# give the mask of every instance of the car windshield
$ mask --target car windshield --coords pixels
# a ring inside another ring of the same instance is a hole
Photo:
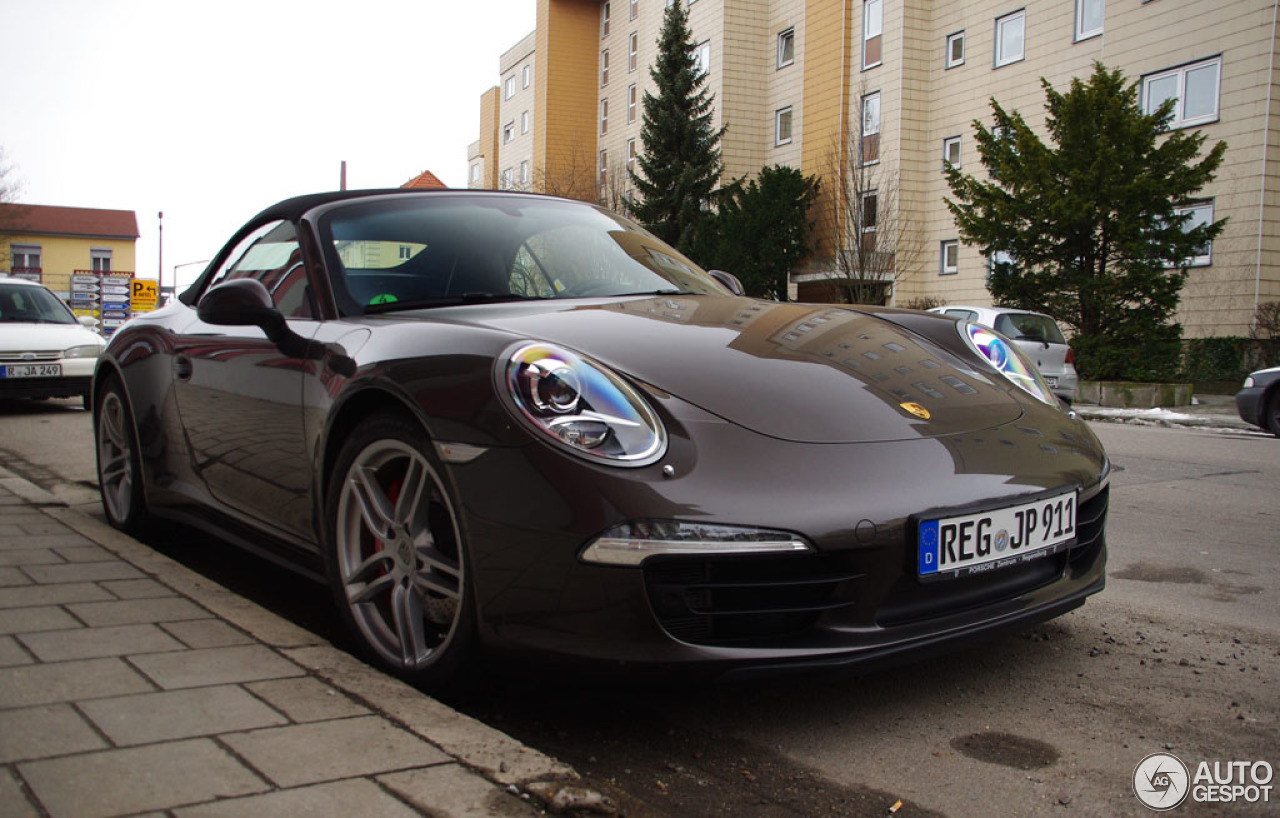
[[[1054,320],[1046,315],[1031,313],[1005,313],[997,316],[995,327],[996,330],[1016,340],[1027,340],[1055,344],[1066,344],[1065,338]]]
[[[43,287],[27,286],[0,282],[0,323],[29,323],[74,324],[79,322],[67,306],[51,292]]]
[[[528,299],[556,299],[678,293],[726,295],[723,287],[689,260],[636,225],[599,208],[574,202],[523,196],[441,196],[390,199],[340,206],[321,219],[321,232],[336,257],[335,291],[347,312],[380,312],[440,305]]]

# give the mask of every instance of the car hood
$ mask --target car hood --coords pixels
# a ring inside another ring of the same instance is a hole
[[[557,343],[588,355],[647,385],[660,398],[664,392],[754,432],[792,441],[821,443],[885,441],[964,433],[1012,422],[1022,416],[1022,406],[998,374],[976,371],[950,353],[887,320],[853,308],[780,303],[738,298],[672,296],[548,309],[545,304],[509,305],[449,310],[450,317],[531,339]]]
[[[101,346],[106,343],[100,336],[78,324],[19,323],[11,322],[0,322],[0,352],[9,352],[62,351],[71,347],[95,344]]]

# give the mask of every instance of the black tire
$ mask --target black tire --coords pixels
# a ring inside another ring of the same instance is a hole
[[[1280,437],[1280,388],[1274,388],[1264,404],[1262,420],[1264,427],[1277,437]]]
[[[94,418],[95,442],[98,481],[104,510],[109,523],[119,529],[135,535],[143,532],[150,523],[142,479],[140,453],[132,414],[127,397],[118,380],[113,377],[104,381],[97,397]]]
[[[443,479],[441,468],[423,428],[407,418],[378,414],[361,422],[342,445],[329,481],[325,510],[326,537],[325,558],[328,577],[342,620],[370,660],[415,684],[441,688],[459,677],[475,643],[474,595],[470,587],[465,540],[455,501]]]

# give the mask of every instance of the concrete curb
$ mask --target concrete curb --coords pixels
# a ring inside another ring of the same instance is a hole
[[[445,774],[438,768],[406,771],[402,777],[420,776],[410,787],[429,788],[433,798],[427,813],[434,815],[513,815],[554,804],[555,795],[580,779],[573,768],[469,717],[340,650],[323,639],[241,597],[97,519],[66,505],[51,493],[0,466],[0,486],[21,500],[21,505],[34,510],[102,548],[148,577],[206,610],[317,679],[363,705],[380,718],[438,748],[464,769]],[[385,786],[389,776],[382,774],[375,779]],[[414,797],[406,798],[416,807],[422,807]],[[353,772],[352,778],[373,778]],[[438,789],[443,800],[434,801]]]

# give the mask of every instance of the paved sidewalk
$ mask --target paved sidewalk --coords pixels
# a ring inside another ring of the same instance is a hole
[[[66,506],[40,488],[0,467],[0,816],[100,817],[143,813],[178,816],[530,816],[576,792],[574,770],[398,682],[100,522]]]

